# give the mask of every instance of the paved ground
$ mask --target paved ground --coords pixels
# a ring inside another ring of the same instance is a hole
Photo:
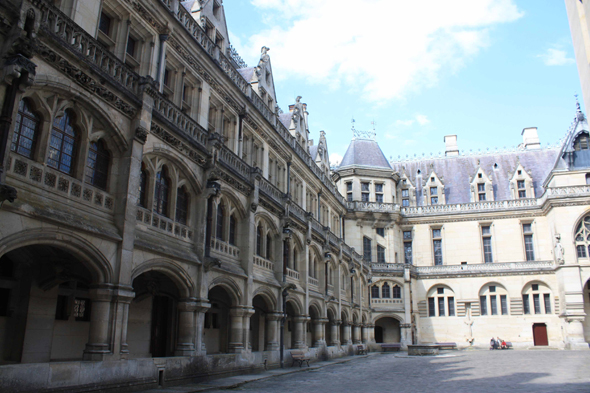
[[[579,392],[590,393],[590,352],[522,350],[524,351],[450,351],[439,357],[409,358],[399,357],[393,354],[377,354],[364,358],[357,358],[351,361],[327,365],[306,371],[280,375],[257,381],[249,382],[233,388],[228,391],[267,393],[353,392],[357,393],[380,392],[470,392],[532,392],[536,393]],[[218,383],[222,391],[211,385],[205,390],[212,392],[227,392],[230,385],[226,379],[211,382]],[[178,387],[159,391],[190,391]],[[234,377],[237,384],[239,377]]]

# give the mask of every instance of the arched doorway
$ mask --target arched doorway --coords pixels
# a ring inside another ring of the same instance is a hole
[[[295,330],[295,319],[298,315],[296,306],[292,301],[287,301],[286,308],[286,313],[287,315],[285,323],[284,332],[284,344],[287,349],[291,349],[295,348],[295,344],[297,337]]]
[[[340,326],[340,339],[341,345],[347,345],[349,344],[350,336],[350,327],[348,317],[346,313],[342,311],[341,316],[341,320],[342,322]]]
[[[208,297],[211,306],[205,315],[203,330],[203,340],[208,354],[219,353],[228,353],[229,349],[230,331],[229,332],[230,320],[230,309],[232,305],[232,299],[227,290],[223,287],[218,285],[209,290]]]
[[[376,343],[399,343],[401,338],[401,333],[399,320],[391,317],[382,317],[375,322],[375,339]]]
[[[136,295],[129,307],[128,338],[129,353],[131,358],[144,357],[162,357],[173,356],[176,342],[177,324],[178,319],[177,304],[180,294],[177,286],[169,277],[159,271],[147,271],[134,279],[132,285]]]
[[[328,319],[328,324],[326,327],[326,345],[331,346],[338,345],[338,330],[337,332],[338,327],[336,323],[335,313],[332,309],[328,309],[327,313]]]
[[[269,342],[269,335],[271,327],[269,316],[271,309],[266,299],[260,295],[256,295],[253,300],[254,313],[250,319],[250,327],[251,333],[250,338],[252,351],[263,351],[268,350],[267,345]]]
[[[89,340],[92,306],[89,287],[97,283],[92,273],[79,258],[63,248],[49,245],[31,245],[13,250],[0,257],[0,363],[16,363],[47,362],[51,360],[82,360],[85,347]]]
[[[308,347],[319,347],[322,342],[322,325],[320,321],[320,312],[314,304],[309,307],[309,313],[310,319],[307,323],[308,328],[307,331],[308,333],[306,338]]]

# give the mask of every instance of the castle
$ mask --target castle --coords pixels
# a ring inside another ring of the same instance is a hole
[[[359,345],[380,351],[379,343],[455,343],[460,348],[488,348],[490,336],[508,338],[516,349],[537,346],[587,350],[590,337],[590,147],[588,121],[579,105],[570,128],[558,146],[543,147],[534,127],[522,130],[523,143],[514,151],[461,154],[456,135],[446,135],[444,156],[388,162],[372,133],[356,131],[339,167],[330,168],[327,136],[321,132],[316,144],[310,136],[307,106],[299,96],[285,113],[277,105],[269,48],[262,47],[259,63],[249,67],[230,45],[222,1],[136,0],[7,0],[0,4],[0,204],[0,384],[4,391],[123,390],[167,386],[225,373],[251,372],[289,359],[289,349],[304,349],[314,360],[352,355]],[[566,0],[571,24],[588,22],[577,14],[590,6]]]

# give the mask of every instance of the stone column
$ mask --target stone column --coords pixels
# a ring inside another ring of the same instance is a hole
[[[253,307],[244,307],[243,316],[242,326],[243,328],[243,345],[244,349],[251,350],[250,337],[250,319],[251,317],[254,313],[255,312]]]
[[[293,317],[293,332],[292,330],[293,338],[294,348],[299,349],[305,348],[306,344],[304,340],[304,334],[305,324],[307,321],[307,317]]]
[[[279,322],[283,315],[282,313],[267,313],[266,316],[266,330],[267,334],[265,348],[266,351],[273,351],[279,349],[279,330],[280,326]]]
[[[110,320],[112,293],[111,289],[98,288],[90,290],[90,296],[92,303],[92,308],[89,335],[89,339],[84,352],[83,359],[88,360],[97,361],[104,360],[105,356],[111,353],[110,339],[109,335],[110,327]]]
[[[333,321],[329,324],[329,328],[331,329],[331,334],[332,342],[327,344],[331,345],[335,345],[336,346],[340,344],[340,341],[338,336],[339,334],[339,322],[337,321]]]
[[[400,329],[401,333],[400,342],[401,344],[403,349],[407,349],[407,345],[412,343],[411,333],[412,331],[412,327],[411,323],[401,323],[400,325]]]
[[[243,321],[245,313],[244,308],[238,306],[230,309],[230,321],[229,334],[230,338],[229,343],[229,353],[236,353],[240,352],[245,349],[244,344]]]
[[[353,343],[355,344],[359,344],[361,343],[360,324],[354,324],[353,327]]]
[[[563,320],[565,327],[565,348],[572,350],[588,350],[590,345],[585,341],[584,330],[584,325],[583,325],[585,318],[584,316],[565,316]]]
[[[327,345],[326,340],[326,326],[329,321],[328,319],[321,319],[320,318],[319,323],[321,327],[320,332],[321,336],[321,340],[324,345]]]
[[[179,302],[178,307],[178,337],[175,352],[175,356],[189,356],[194,355],[195,351],[195,316],[196,304],[194,299],[186,299]]]
[[[323,325],[320,319],[315,319],[312,321],[313,327],[313,335],[312,346],[315,347],[319,347],[321,346],[323,341],[324,341],[322,337],[323,333]]]
[[[369,326],[368,324],[368,339],[370,343],[374,343],[375,341],[375,326],[374,324],[370,324]]]
[[[126,359],[129,353],[127,341],[128,318],[129,312],[129,305],[135,296],[130,287],[127,291],[124,287],[119,287],[119,289],[115,290],[113,298],[114,302],[114,309],[116,314],[114,318],[115,320],[115,326],[114,331],[116,332],[120,330],[119,345],[121,358]],[[115,349],[117,343],[115,339]]]
[[[362,343],[366,344],[369,342],[368,335],[368,327],[366,324],[361,326],[361,333]]]
[[[195,350],[197,354],[204,352],[206,352],[206,348],[204,348],[203,337],[204,315],[211,306],[211,304],[205,301],[197,301],[196,304],[196,310],[193,315],[194,321],[194,325],[196,326],[194,343],[195,343]]]
[[[342,322],[344,327],[343,332],[343,336],[341,339],[341,344],[344,345],[348,345],[350,342],[350,336],[351,328],[349,323],[347,322]]]

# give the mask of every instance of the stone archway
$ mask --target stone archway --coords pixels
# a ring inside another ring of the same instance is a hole
[[[375,321],[375,339],[376,343],[399,343],[401,340],[401,334],[400,321],[395,318],[391,317],[381,317]]]
[[[276,338],[278,317],[272,311],[272,307],[263,295],[258,295],[254,296],[252,303],[254,309],[254,313],[250,319],[250,338],[251,348],[253,352],[261,352],[267,350],[273,350],[278,348],[278,344]]]
[[[587,343],[590,343],[590,278],[585,284],[583,288],[584,306],[584,310],[586,315],[583,324],[584,334],[584,338]]]
[[[234,303],[231,296],[224,286],[219,285],[209,289],[208,298],[211,306],[205,315],[203,330],[203,342],[206,348],[207,354],[218,353],[226,353],[230,352],[230,325],[231,321],[230,314],[230,310]]]

